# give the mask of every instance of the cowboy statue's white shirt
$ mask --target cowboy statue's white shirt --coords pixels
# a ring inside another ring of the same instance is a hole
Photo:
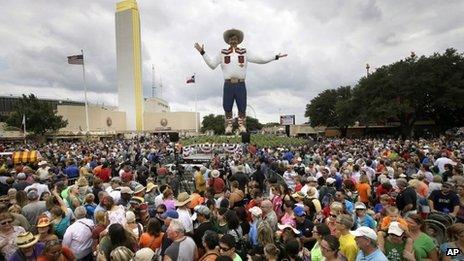
[[[223,73],[224,79],[229,79],[233,78],[238,79],[246,79],[246,73],[247,63],[250,62],[251,63],[264,64],[275,60],[276,56],[274,55],[266,57],[260,57],[251,52],[247,49],[238,47],[238,48],[233,50],[229,49],[224,49],[215,56],[211,57],[205,52],[202,56],[209,67],[214,70],[220,63]],[[244,59],[240,62],[239,59]]]

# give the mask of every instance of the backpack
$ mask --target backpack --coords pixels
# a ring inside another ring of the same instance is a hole
[[[322,208],[324,208],[330,206],[330,205],[334,200],[334,195],[333,195],[330,193],[326,193],[322,199],[321,202]]]
[[[236,244],[235,250],[236,248],[236,254],[238,254],[242,259],[243,260],[247,260],[247,245],[246,243],[247,241],[240,238],[240,235],[236,229],[234,229],[234,231],[239,239],[238,239],[238,243],[237,241]]]

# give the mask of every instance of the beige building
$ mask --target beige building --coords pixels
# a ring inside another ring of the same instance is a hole
[[[143,115],[143,131],[177,131],[181,133],[195,133],[195,112],[170,112],[167,102],[158,98],[149,98],[145,102],[147,110]],[[99,132],[114,133],[131,131],[126,128],[126,116],[125,112],[119,111],[112,107],[106,107],[94,105],[89,105],[89,127],[91,132]],[[57,114],[63,116],[64,119],[68,121],[68,125],[59,131],[62,133],[72,133],[85,132],[85,107],[77,105],[57,105]],[[200,128],[199,114],[197,117],[197,123]],[[158,102],[162,103],[159,106]]]
[[[114,108],[108,108],[89,104],[89,128],[91,132],[121,132],[126,130],[126,123],[125,112],[115,110]],[[64,128],[59,131],[61,132],[71,132],[75,133],[80,132],[85,132],[86,128],[85,117],[85,107],[76,105],[57,105],[57,114],[63,116],[64,120],[68,120],[68,125]]]
[[[164,100],[158,97],[153,97],[151,98],[145,98],[144,103],[144,112],[154,113],[161,112],[170,112],[170,107],[167,101]]]

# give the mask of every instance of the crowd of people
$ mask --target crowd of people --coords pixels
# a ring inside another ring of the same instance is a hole
[[[242,153],[212,155],[211,160],[188,169],[181,166],[167,167],[165,159],[178,150],[177,157],[182,157],[181,144],[173,145],[167,137],[149,136],[135,139],[109,139],[102,141],[53,142],[42,144],[2,144],[0,151],[38,150],[41,156],[38,162],[17,163],[7,156],[0,157],[0,252],[4,260],[203,260],[380,260],[464,260],[464,139],[445,137],[423,140],[363,139],[320,139],[312,146],[269,148],[248,144]],[[445,240],[439,240],[428,228],[426,221],[431,214],[448,217],[452,222],[444,228]],[[191,182],[194,186],[182,186],[183,182]],[[450,249],[460,250],[450,254]]]

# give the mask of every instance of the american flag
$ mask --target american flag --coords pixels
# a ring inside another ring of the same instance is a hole
[[[68,64],[73,64],[82,65],[84,61],[83,59],[84,59],[82,54],[80,55],[75,55],[66,57],[68,58]]]
[[[191,83],[195,83],[195,75],[190,76],[192,77],[187,77],[186,83],[188,84]]]

